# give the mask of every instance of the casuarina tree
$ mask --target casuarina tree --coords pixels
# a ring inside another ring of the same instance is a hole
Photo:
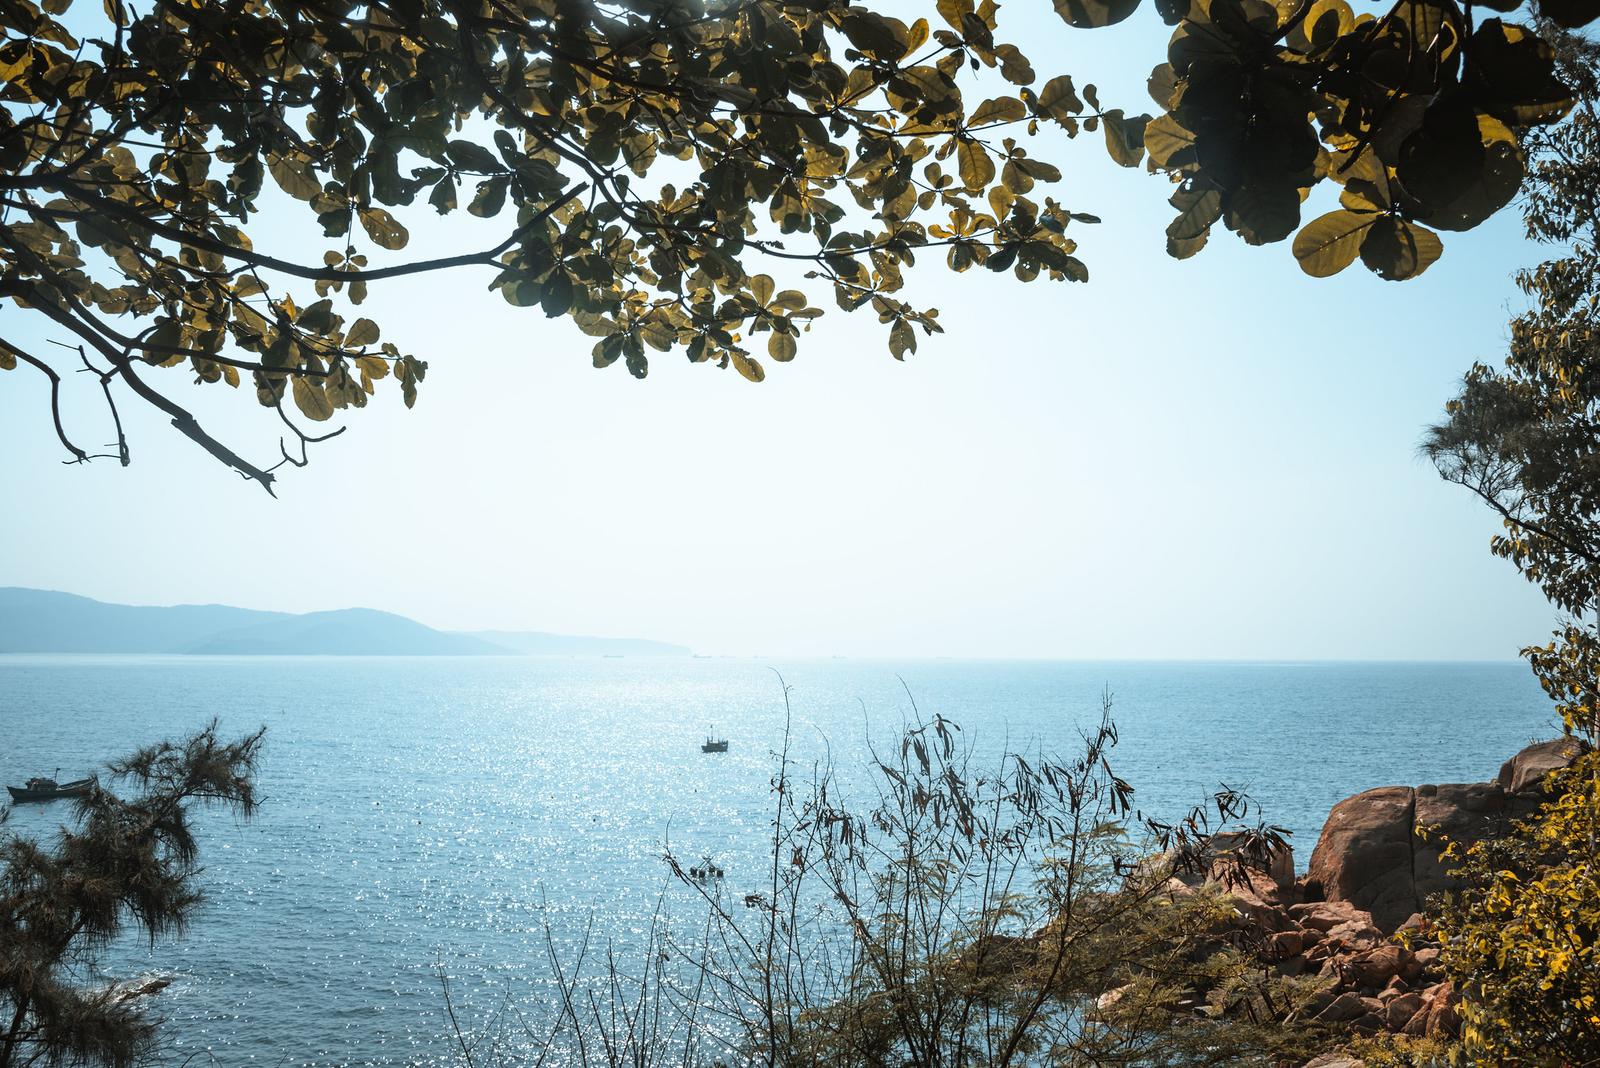
[[[147,747],[109,765],[110,777],[135,788],[127,797],[98,786],[78,803],[76,823],[47,845],[13,833],[0,834],[0,1067],[69,1063],[129,1066],[149,1054],[155,1039],[155,1025],[142,1009],[138,988],[91,978],[105,950],[120,936],[138,934],[151,940],[184,932],[203,900],[196,884],[198,845],[191,822],[195,807],[217,803],[248,819],[258,805],[254,778],[264,730],[225,742],[215,722],[187,739]]]

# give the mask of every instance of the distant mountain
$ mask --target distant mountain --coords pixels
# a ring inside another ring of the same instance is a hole
[[[507,655],[511,649],[468,635],[438,631],[402,616],[369,609],[345,609],[291,616],[221,632],[180,651],[198,654],[249,655]]]
[[[687,647],[662,642],[639,639],[619,639],[561,635],[538,632],[480,631],[470,632],[470,636],[511,650],[521,655],[538,656],[687,656],[691,652]]]
[[[454,633],[436,630],[400,615],[360,608],[300,614],[260,611],[217,605],[148,607],[108,604],[68,593],[0,586],[0,653],[66,653],[251,655],[684,655],[688,649],[656,642],[515,632]]]
[[[218,605],[188,605],[168,607],[143,607],[109,604],[66,593],[4,586],[0,591],[0,652],[169,653],[185,651],[221,632],[294,618],[283,613],[248,610]]]

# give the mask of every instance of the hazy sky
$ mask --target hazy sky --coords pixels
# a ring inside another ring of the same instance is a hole
[[[1324,282],[1302,277],[1286,243],[1253,250],[1220,229],[1199,257],[1179,264],[1164,257],[1165,180],[1113,167],[1096,137],[1033,150],[1064,167],[1057,198],[1106,221],[1076,234],[1093,279],[1083,286],[948,273],[931,253],[911,276],[910,300],[939,306],[947,332],[896,364],[873,315],[837,313],[826,290],[813,303],[829,308],[789,366],[769,365],[765,384],[657,354],[647,381],[589,367],[590,338],[483,291],[488,271],[386,283],[369,302],[391,338],[432,363],[416,410],[386,390],[302,471],[286,471],[275,501],[127,402],[134,465],[61,466],[40,377],[23,370],[0,375],[0,494],[6,527],[0,581],[136,603],[219,602],[293,611],[359,605],[398,611],[443,628],[519,628],[677,640],[705,653],[1102,658],[1507,658],[1547,633],[1554,618],[1536,592],[1486,550],[1494,521],[1416,455],[1417,441],[1472,360],[1502,358],[1514,265],[1539,259],[1508,212],[1473,235],[1446,235],[1446,256],[1418,281],[1384,284],[1357,267]],[[1101,85],[1107,105],[1149,110],[1143,77],[1161,57],[1166,30],[1148,9],[1115,31],[1071,32],[1041,4],[1030,16],[1003,10],[1001,38],[1022,40],[1042,78],[1064,70]],[[254,459],[275,458],[277,430],[247,398],[179,386],[219,435]],[[452,228],[420,226],[410,252],[425,256],[493,243],[452,218]],[[80,438],[95,443],[105,415],[86,394],[72,406]],[[0,332],[43,342],[0,308]]]

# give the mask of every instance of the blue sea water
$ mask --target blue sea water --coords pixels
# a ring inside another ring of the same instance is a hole
[[[160,997],[169,1059],[227,1064],[383,1065],[455,1063],[438,976],[446,972],[469,1020],[509,996],[535,1016],[548,1008],[547,936],[570,950],[588,925],[626,941],[640,937],[668,882],[662,851],[717,858],[731,890],[758,885],[770,812],[769,783],[786,722],[781,676],[791,689],[793,756],[802,768],[830,757],[847,778],[867,762],[867,740],[891,740],[916,709],[958,721],[982,764],[1008,748],[1035,747],[1069,756],[1110,690],[1121,737],[1112,764],[1137,789],[1136,804],[1150,815],[1176,816],[1224,783],[1248,787],[1269,820],[1291,828],[1302,868],[1332,803],[1377,785],[1486,780],[1523,743],[1555,732],[1551,708],[1523,664],[1395,663],[894,662],[680,659],[0,657],[0,780],[10,784],[59,766],[69,779],[155,738],[179,736],[217,717],[228,734],[268,726],[259,817],[247,825],[219,812],[199,820],[207,906],[183,940],[117,945],[106,970],[123,978],[152,972],[175,979]],[[70,813],[63,805],[15,807],[8,831],[47,837]],[[732,741],[726,756],[703,756],[698,746],[711,726]]]

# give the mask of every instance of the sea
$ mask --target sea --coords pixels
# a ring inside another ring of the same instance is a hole
[[[1376,785],[1488,780],[1522,744],[1558,733],[1551,706],[1523,663],[869,661],[697,658],[361,658],[0,656],[0,782],[14,784],[59,767],[65,781],[154,740],[180,737],[216,719],[224,735],[268,728],[258,784],[264,800],[252,822],[218,811],[197,817],[206,903],[185,935],[150,943],[129,937],[109,948],[86,981],[164,977],[172,984],[155,997],[165,1064],[394,1066],[462,1063],[443,990],[466,1031],[511,1007],[532,1021],[551,1014],[551,950],[569,963],[582,944],[639,945],[653,917],[695,909],[663,857],[711,858],[732,893],[759,887],[772,815],[771,783],[787,736],[793,771],[803,777],[824,764],[868,790],[871,746],[894,745],[905,725],[939,715],[956,722],[978,768],[1010,751],[1073,756],[1109,698],[1120,739],[1110,759],[1143,814],[1171,819],[1226,785],[1247,790],[1265,819],[1288,829],[1302,870],[1332,804]],[[72,813],[63,803],[14,806],[0,832],[50,840]],[[708,733],[730,740],[727,754],[700,752]]]

